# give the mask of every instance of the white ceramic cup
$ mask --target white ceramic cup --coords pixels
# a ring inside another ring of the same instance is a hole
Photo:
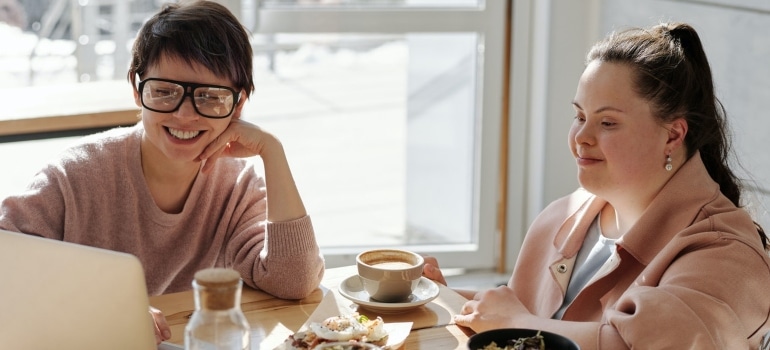
[[[395,249],[375,249],[362,252],[356,258],[358,274],[366,291],[372,299],[383,302],[399,302],[406,301],[418,285],[422,274],[424,259],[421,255],[410,251]]]

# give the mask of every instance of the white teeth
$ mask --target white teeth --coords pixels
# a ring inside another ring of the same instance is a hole
[[[195,137],[201,132],[199,131],[187,131],[170,128],[168,128],[170,134],[179,139],[187,140]]]

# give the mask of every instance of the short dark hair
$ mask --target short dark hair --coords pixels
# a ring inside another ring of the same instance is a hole
[[[189,63],[197,63],[206,67],[216,75],[229,79],[235,89],[245,91],[247,96],[254,91],[253,74],[253,55],[248,33],[235,16],[225,7],[215,2],[207,1],[191,1],[165,4],[160,11],[148,20],[138,32],[132,51],[132,58],[128,71],[128,80],[136,88],[136,76],[142,79],[149,67],[157,64],[164,57],[179,59]]]

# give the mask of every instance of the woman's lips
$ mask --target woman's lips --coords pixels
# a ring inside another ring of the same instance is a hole
[[[178,129],[173,128],[169,127],[166,127],[167,132],[172,136],[177,139],[182,140],[190,140],[195,138],[201,134],[202,132],[198,130],[194,131]]]
[[[577,164],[581,166],[587,166],[596,164],[603,161],[600,159],[585,157],[577,157],[576,160]]]

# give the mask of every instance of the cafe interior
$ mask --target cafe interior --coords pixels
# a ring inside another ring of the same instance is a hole
[[[229,8],[252,34],[255,90],[244,108],[243,118],[281,137],[298,187],[313,223],[327,270],[321,289],[302,301],[281,300],[244,287],[240,304],[252,328],[251,343],[272,349],[292,333],[338,307],[349,307],[356,296],[342,295],[364,287],[346,285],[346,277],[356,273],[357,254],[370,249],[400,249],[437,257],[451,289],[479,289],[506,284],[515,264],[527,227],[548,203],[573,191],[578,185],[566,138],[573,114],[572,100],[589,46],[613,30],[673,20],[691,23],[701,34],[714,74],[718,93],[730,116],[736,152],[747,175],[753,213],[762,226],[770,227],[770,158],[765,154],[766,134],[770,127],[770,67],[766,63],[770,49],[770,4],[749,0],[654,0],[641,5],[635,0],[216,0]],[[0,179],[0,199],[24,188],[40,167],[66,147],[89,134],[138,122],[139,107],[135,104],[126,74],[131,45],[140,25],[163,5],[161,0],[0,0],[0,101],[0,155],[5,166]],[[443,286],[402,307],[368,305],[390,323],[412,322],[397,346],[412,349],[465,349],[470,333],[450,321],[465,299]],[[150,297],[150,304],[163,310],[173,331],[166,349],[182,348],[185,325],[195,308],[191,293]]]

